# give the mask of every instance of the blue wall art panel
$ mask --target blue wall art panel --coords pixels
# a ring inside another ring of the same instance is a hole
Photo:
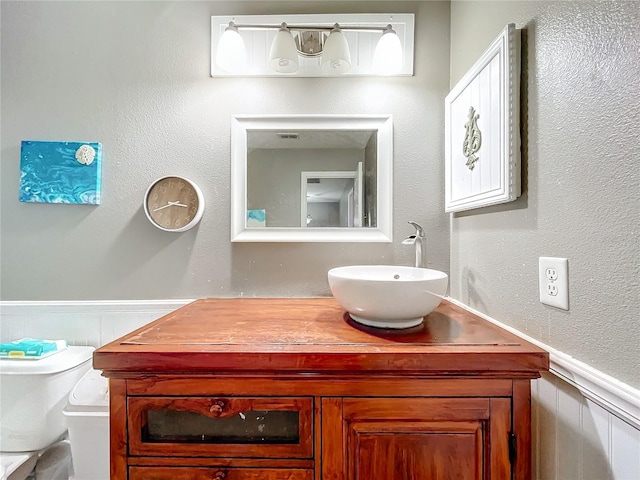
[[[21,148],[21,158],[20,201],[27,202],[78,204],[87,204],[96,205],[100,204],[101,186],[101,167],[102,147],[100,143],[74,142],[22,141]]]

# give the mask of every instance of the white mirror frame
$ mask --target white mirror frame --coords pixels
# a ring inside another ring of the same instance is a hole
[[[231,121],[231,242],[392,242],[393,164],[393,124],[391,115],[233,115]],[[376,174],[377,190],[377,226],[365,228],[344,227],[332,228],[268,227],[246,227],[247,197],[247,149],[248,132],[254,130],[377,130],[377,170]]]

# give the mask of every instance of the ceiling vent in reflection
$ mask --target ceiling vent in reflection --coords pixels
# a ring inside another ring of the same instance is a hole
[[[279,138],[284,139],[292,139],[296,140],[299,139],[299,135],[298,133],[284,132],[280,132],[276,134]]]

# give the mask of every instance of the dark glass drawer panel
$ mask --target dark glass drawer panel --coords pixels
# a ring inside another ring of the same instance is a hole
[[[150,410],[146,412],[147,421],[142,433],[142,442],[234,444],[299,444],[300,416],[298,411],[276,411],[262,410],[239,412],[231,416],[212,418],[199,412],[168,410]]]
[[[185,397],[139,396],[128,398],[128,434],[129,454],[133,456],[155,456],[178,455],[211,457],[296,458],[311,458],[313,454],[313,399],[308,397]]]
[[[262,468],[229,468],[177,467],[147,467],[133,466],[129,468],[129,479],[132,480],[314,480],[313,469]]]

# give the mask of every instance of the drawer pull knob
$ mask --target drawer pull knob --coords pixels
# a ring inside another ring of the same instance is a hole
[[[212,403],[212,404],[209,409],[210,413],[219,414],[223,412],[224,408],[224,402],[220,401],[221,400],[217,400]],[[223,478],[225,477],[221,477],[219,478]]]
[[[217,471],[212,478],[212,480],[224,480],[226,477],[226,473],[223,471]]]

